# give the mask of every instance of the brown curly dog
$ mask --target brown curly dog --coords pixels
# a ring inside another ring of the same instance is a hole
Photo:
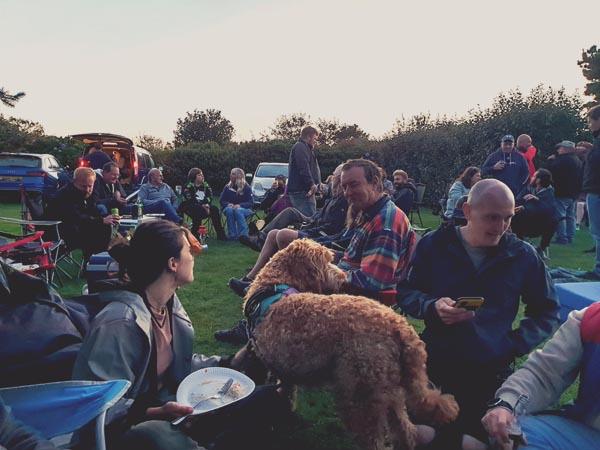
[[[430,388],[426,372],[426,353],[424,345],[411,325],[401,316],[389,308],[365,297],[338,294],[321,295],[340,291],[346,279],[344,272],[332,264],[332,253],[324,247],[309,240],[295,241],[275,255],[256,277],[245,298],[246,302],[258,289],[275,284],[288,284],[302,293],[288,295],[272,305],[262,320],[254,329],[251,344],[239,352],[234,359],[232,366],[242,368],[244,359],[253,351],[263,364],[280,379],[287,383],[328,385],[335,394],[337,409],[348,430],[355,435],[362,448],[370,450],[381,449],[391,446],[395,449],[411,449],[415,448],[417,430],[413,422],[436,425],[453,421],[458,413],[458,407],[453,397]]]

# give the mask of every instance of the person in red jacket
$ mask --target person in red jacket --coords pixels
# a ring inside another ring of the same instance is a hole
[[[528,165],[529,175],[531,179],[536,171],[533,161],[537,153],[536,147],[532,145],[532,138],[526,134],[522,134],[518,136],[516,144],[517,148],[525,158]]]

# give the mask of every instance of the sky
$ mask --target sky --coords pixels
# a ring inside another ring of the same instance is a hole
[[[110,132],[132,137],[149,134],[170,142],[178,118],[195,109],[217,108],[235,125],[235,140],[258,138],[283,114],[306,113],[314,119],[323,118],[357,124],[375,138],[391,131],[397,119],[420,113],[436,115],[461,115],[478,105],[488,106],[499,92],[520,88],[524,93],[540,83],[582,93],[586,82],[577,63],[583,49],[600,43],[600,32],[596,24],[600,11],[600,3],[594,0],[559,2],[531,0],[410,0],[301,0],[101,0],[0,0],[0,86],[12,92],[23,91],[27,94],[13,109],[0,106],[0,113],[41,122],[47,133],[61,136],[86,132]]]

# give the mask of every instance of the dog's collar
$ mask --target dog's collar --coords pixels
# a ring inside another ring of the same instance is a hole
[[[252,329],[258,325],[266,315],[271,306],[276,303],[284,297],[300,292],[296,289],[286,284],[278,284],[261,288],[254,292],[252,296],[247,300],[244,309],[244,313],[248,320]]]

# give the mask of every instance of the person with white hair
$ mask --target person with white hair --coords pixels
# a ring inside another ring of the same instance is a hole
[[[137,196],[143,205],[143,212],[146,214],[165,214],[164,218],[178,224],[182,224],[182,219],[178,214],[176,209],[177,197],[174,191],[169,185],[163,182],[163,175],[159,169],[153,168],[148,173],[148,182],[142,185]]]

